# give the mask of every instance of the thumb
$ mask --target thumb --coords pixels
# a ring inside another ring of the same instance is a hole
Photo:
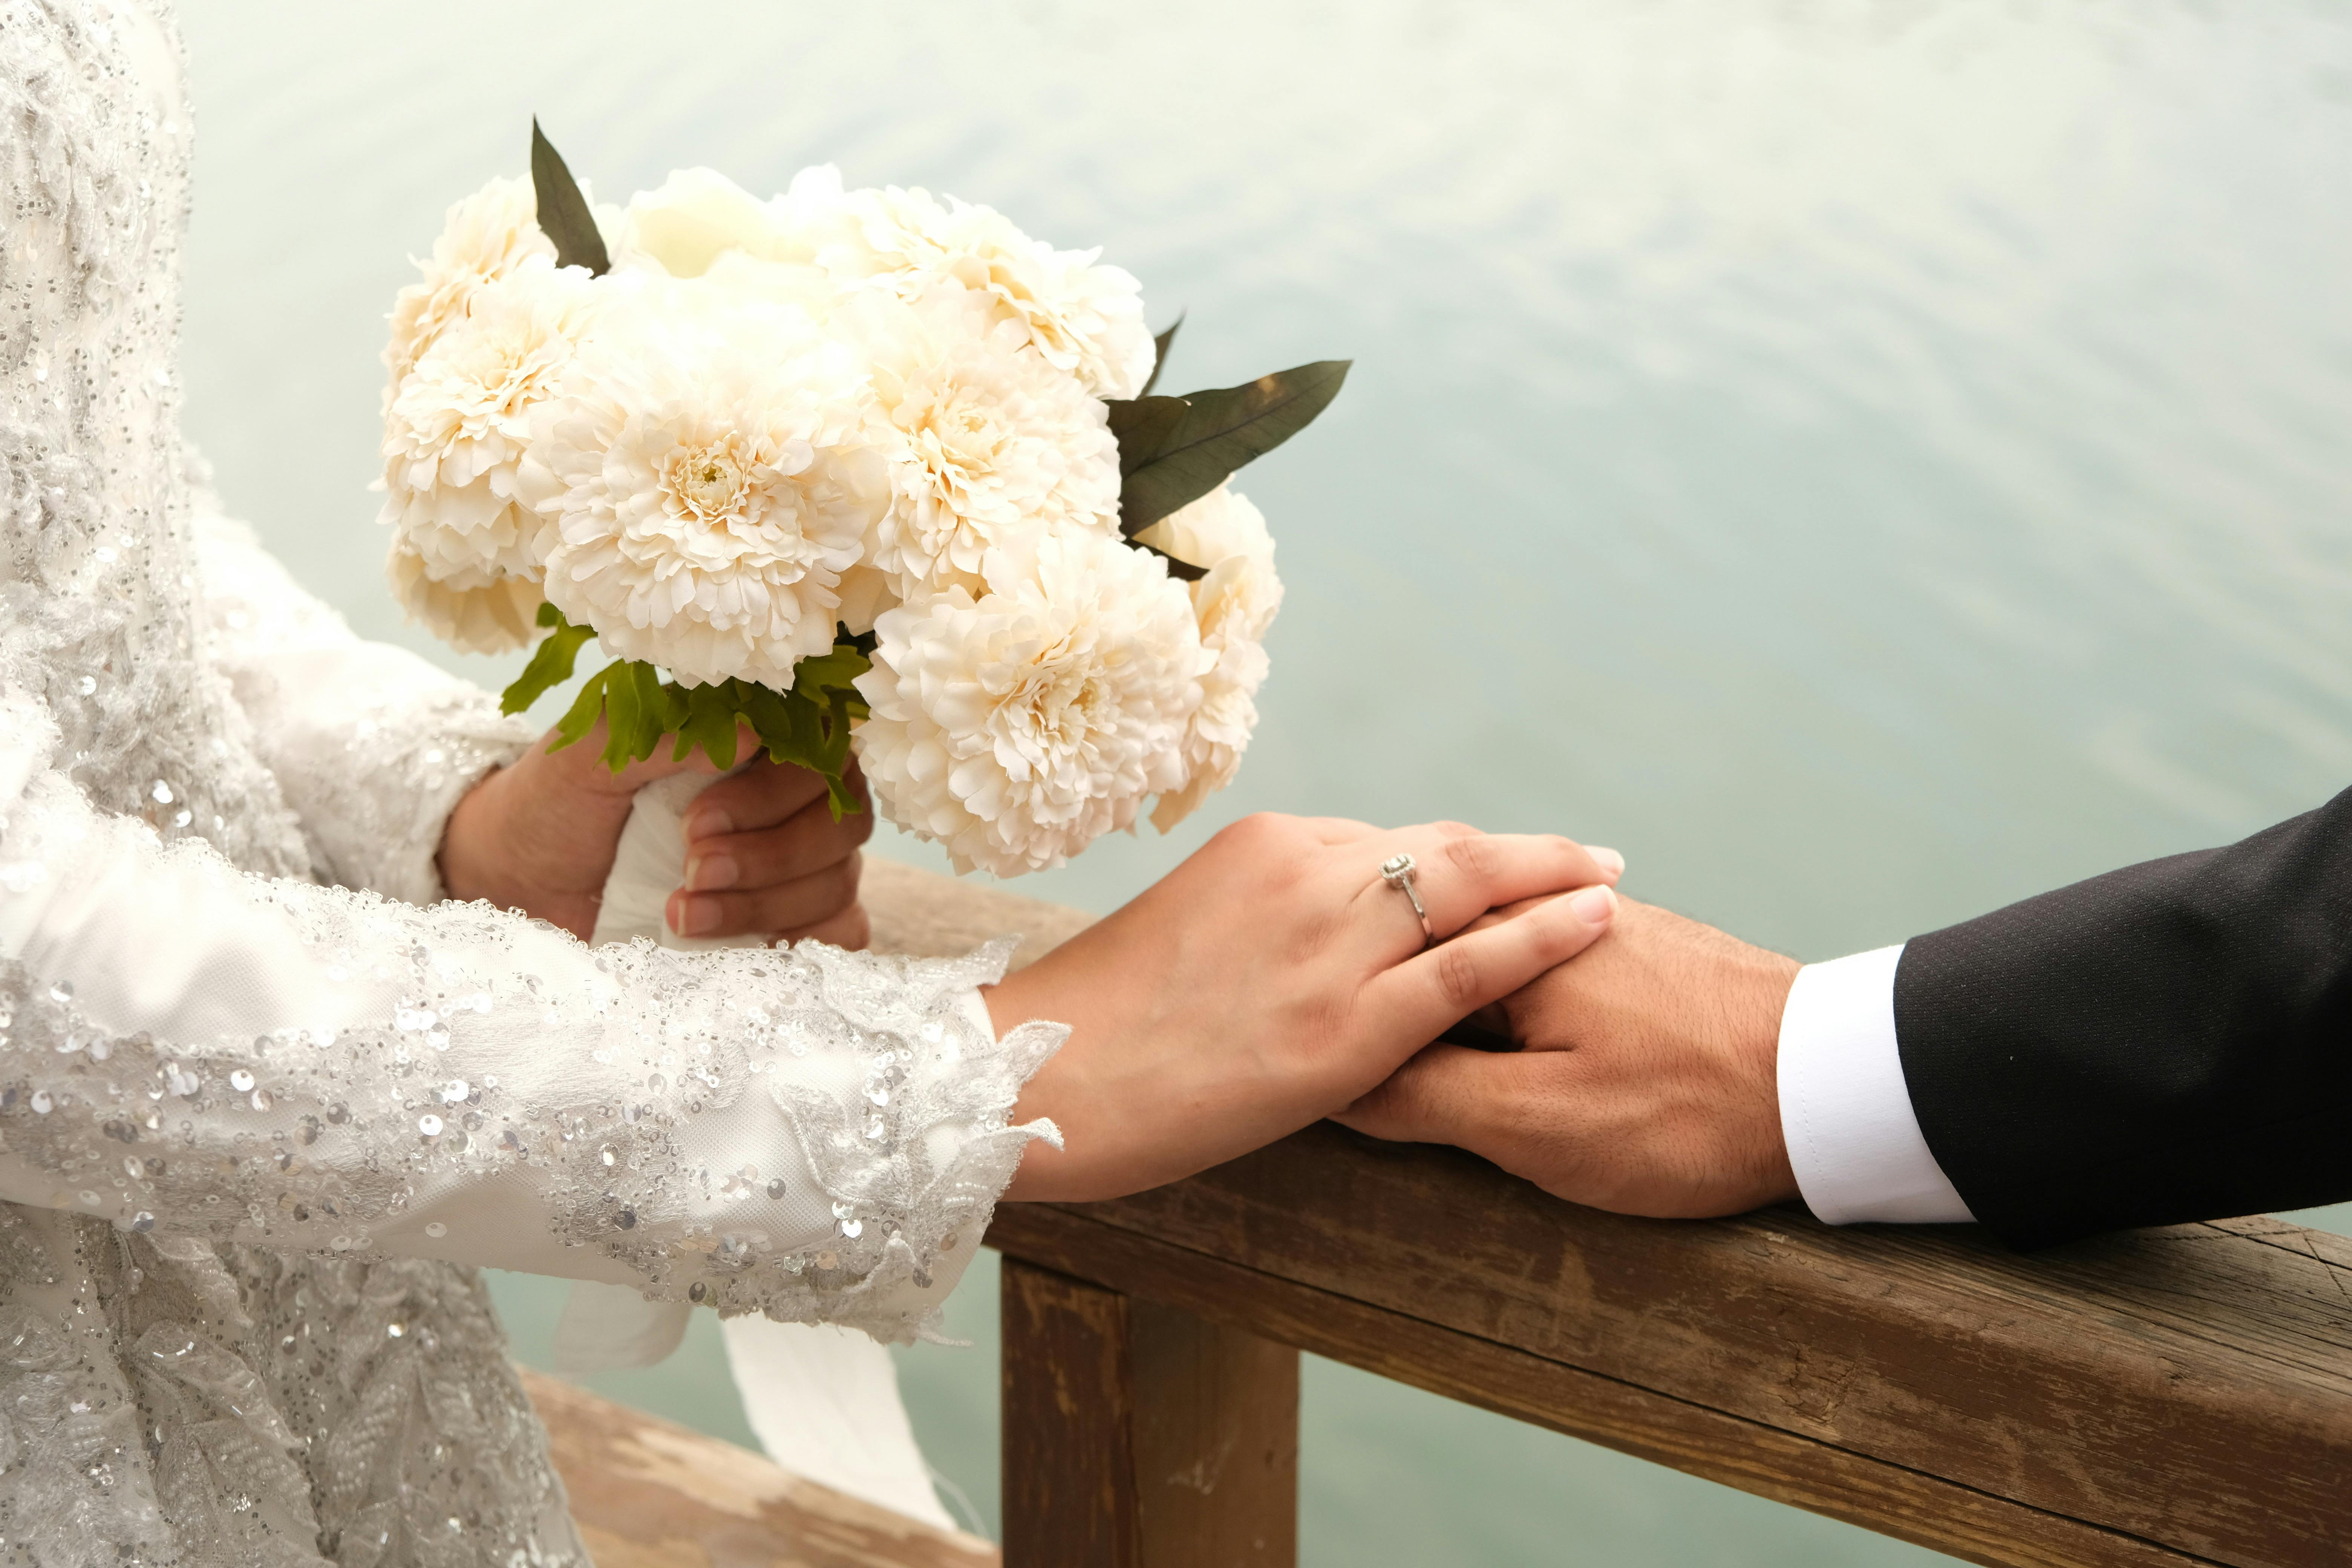
[[[1452,1143],[1474,1149],[1493,1136],[1515,1099],[1523,1059],[1438,1042],[1424,1048],[1378,1086],[1330,1119],[1365,1135],[1387,1141]]]

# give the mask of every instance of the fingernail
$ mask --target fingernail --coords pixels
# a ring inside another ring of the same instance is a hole
[[[691,858],[688,863],[684,886],[690,892],[734,887],[739,879],[740,868],[732,857],[723,852]]]
[[[689,841],[722,836],[732,832],[734,826],[730,816],[722,808],[712,806],[698,812],[689,822],[687,836]]]
[[[1603,924],[1612,917],[1618,902],[1612,889],[1604,885],[1595,885],[1570,894],[1568,900],[1571,911],[1584,923],[1593,925]]]
[[[1589,856],[1612,876],[1622,876],[1626,863],[1623,856],[1612,848],[1587,845],[1586,849]]]
[[[718,900],[687,895],[674,895],[670,906],[670,925],[675,933],[683,937],[698,936],[715,928],[719,923],[719,905]]]

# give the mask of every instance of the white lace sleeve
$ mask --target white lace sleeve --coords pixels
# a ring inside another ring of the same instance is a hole
[[[530,724],[499,714],[495,697],[403,649],[358,638],[338,613],[303,591],[245,526],[200,507],[194,528],[211,662],[225,675],[252,731],[253,745],[299,819],[320,879],[415,903],[431,903],[445,896],[436,861],[444,825],[457,801],[484,773],[518,757],[535,736]]]
[[[640,943],[591,950],[553,928],[473,903],[419,908],[351,890],[240,874],[200,840],[163,841],[142,822],[97,813],[54,766],[58,731],[39,700],[19,687],[0,699],[0,1198],[106,1217],[117,1225],[300,1251],[408,1254],[636,1285],[654,1297],[859,1327],[883,1340],[906,1341],[954,1282],[1030,1137],[1054,1136],[1050,1124],[1006,1125],[1018,1089],[1064,1037],[1058,1026],[1028,1025],[996,1041],[966,1007],[972,987],[998,977],[1009,943],[950,963],[853,954],[818,945],[679,954]]]

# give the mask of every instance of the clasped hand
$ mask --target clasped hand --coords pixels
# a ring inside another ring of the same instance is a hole
[[[1381,1139],[1456,1143],[1566,1199],[1605,1209],[1669,1218],[1733,1214],[1799,1196],[1780,1124],[1777,1075],[1779,1025],[1798,963],[1654,906],[1622,899],[1608,939],[1503,1000],[1499,1011],[1520,1051],[1498,1055],[1433,1044],[1338,1117],[1342,1123]]]
[[[1258,815],[1230,826],[1127,907],[986,993],[998,1032],[1035,1017],[1070,1025],[1069,1043],[1030,1080],[1015,1115],[1053,1118],[1067,1134],[1064,1150],[1034,1144],[1007,1196],[1063,1201],[1108,1197],[1178,1179],[1329,1116],[1374,1137],[1458,1143],[1568,1199],[1631,1212],[1682,1215],[1731,1212],[1795,1194],[1779,1124],[1773,1066],[1778,1021],[1795,963],[1613,892],[1622,859],[1553,836],[1490,835],[1451,822],[1390,831],[1350,820]],[[862,947],[869,931],[856,892],[870,811],[834,821],[816,775],[761,761],[705,790],[688,814],[687,862],[667,911],[672,930],[692,937],[747,933]],[[557,752],[546,741],[475,786],[450,818],[439,859],[449,895],[522,909],[587,939],[635,790],[657,778],[710,763],[655,761],[608,773],[596,737]],[[1428,1041],[1479,1013],[1506,1025],[1523,1050],[1497,1055]],[[1413,855],[1436,945],[1379,867],[1400,851]]]
[[[1228,827],[1136,900],[987,993],[998,1032],[1034,1018],[1070,1025],[1070,1039],[1028,1084],[1015,1114],[1054,1119],[1068,1138],[1065,1150],[1033,1144],[1007,1195],[1018,1199],[1079,1200],[1108,1197],[1173,1180],[1247,1152],[1356,1102],[1451,1025],[1573,957],[1609,927],[1617,867],[1564,837],[1484,834],[1454,823],[1387,831],[1354,821],[1257,815]],[[1400,852],[1412,855],[1436,944],[1429,948],[1408,898],[1381,879],[1381,863]],[[1489,909],[1573,889],[1490,920]]]
[[[823,779],[809,771],[761,759],[702,791],[686,818],[687,856],[666,912],[672,931],[698,939],[757,933],[777,942],[814,937],[843,947],[862,947],[868,937],[868,919],[857,900],[861,846],[873,831],[870,809],[833,819]],[[446,826],[439,862],[448,896],[523,910],[588,940],[594,928],[601,894],[636,790],[673,773],[718,771],[698,751],[684,763],[659,757],[612,773],[602,762],[602,722],[582,743],[551,751],[552,731],[513,764],[487,775],[460,802]],[[853,770],[849,783],[863,801],[866,786]],[[746,731],[740,742],[750,752],[757,742]]]

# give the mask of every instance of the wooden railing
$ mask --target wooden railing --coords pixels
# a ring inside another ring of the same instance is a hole
[[[1324,1125],[1184,1183],[1107,1205],[1003,1206],[988,1239],[1003,1253],[1004,1560],[1009,1568],[1203,1568],[1291,1563],[1296,1546],[1297,1351],[1306,1351],[1985,1564],[2312,1565],[2352,1563],[2352,1241],[2262,1218],[2139,1232],[2021,1258],[1966,1226],[1832,1230],[1791,1209],[1706,1223],[1639,1221],[1567,1205],[1458,1152],[1380,1144]],[[1084,923],[1074,912],[873,861],[866,892],[881,946],[950,952],[1008,930],[1030,933],[1032,957]]]

